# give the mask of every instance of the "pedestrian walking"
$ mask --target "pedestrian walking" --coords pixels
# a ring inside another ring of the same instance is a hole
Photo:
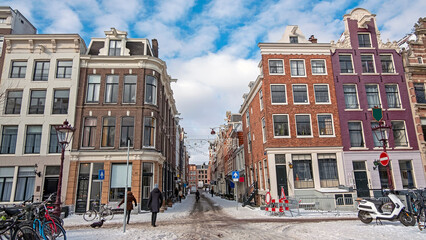
[[[179,201],[180,203],[183,196],[183,194],[182,190],[179,190],[179,195],[178,193]]]
[[[130,214],[133,209],[133,202],[135,203],[135,207],[137,207],[137,203],[136,199],[130,190],[129,192],[128,190],[127,195],[127,201],[126,205],[127,217],[127,224],[129,224],[130,216]],[[119,204],[118,206],[120,207],[124,202],[124,198]]]
[[[213,187],[212,189],[211,187],[210,194],[211,192],[211,197],[213,197],[214,193]]]
[[[197,190],[195,194],[196,194],[196,202],[198,202],[200,198],[200,193],[198,189]]]
[[[154,227],[156,227],[156,223],[157,213],[158,213],[163,201],[163,197],[161,192],[158,188],[158,184],[156,184],[155,183],[154,188],[151,192],[148,201],[148,207],[151,211],[152,212],[151,225]]]

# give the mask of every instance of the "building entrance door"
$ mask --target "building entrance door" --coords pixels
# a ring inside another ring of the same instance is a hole
[[[364,161],[360,161],[358,162],[353,162],[353,166],[354,172],[355,182],[357,190],[357,196],[360,197],[370,197],[370,190],[368,186],[368,179]]]
[[[281,197],[281,187],[285,188],[284,189],[285,195],[288,196],[288,189],[287,178],[286,169],[286,165],[276,165],[277,186],[277,188],[278,197]]]
[[[142,185],[142,192],[141,209],[144,210],[149,210],[147,205],[150,193],[152,189],[153,183],[153,164],[151,163],[143,163]]]

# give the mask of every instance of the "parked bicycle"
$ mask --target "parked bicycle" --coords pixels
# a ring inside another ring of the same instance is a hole
[[[419,190],[409,191],[412,193],[412,197],[411,201],[413,214],[416,216],[417,220],[418,227],[421,231],[425,228],[426,222],[426,189],[422,189],[424,190]]]
[[[31,240],[36,240],[40,239],[33,228],[30,226],[20,223],[20,219],[24,218],[26,213],[24,210],[15,208],[6,208],[2,207],[0,210],[1,219],[0,224],[0,239],[10,240],[10,239],[14,240],[17,239],[22,240],[20,239]]]
[[[99,207],[99,212],[96,208],[97,204],[94,202],[93,201],[91,209],[85,212],[83,216],[83,219],[86,221],[92,221],[98,217],[100,218],[98,219],[112,220],[114,216],[114,214],[112,210],[112,208],[105,204],[101,204]]]

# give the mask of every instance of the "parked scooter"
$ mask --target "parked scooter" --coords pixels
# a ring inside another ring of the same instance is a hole
[[[390,203],[385,203],[381,200],[377,199],[365,199],[361,200],[358,206],[358,217],[363,223],[367,224],[371,223],[374,218],[376,221],[384,220],[388,220],[393,221],[398,220],[405,226],[415,226],[416,220],[412,213],[407,210],[406,207],[396,195],[392,193],[388,193],[388,196],[391,201]]]

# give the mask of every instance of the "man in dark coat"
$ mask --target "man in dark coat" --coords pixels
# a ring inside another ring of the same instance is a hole
[[[135,205],[135,207],[137,206],[137,202],[135,197],[134,196],[131,191],[128,191],[127,194],[127,202],[126,206],[127,214],[127,224],[129,224],[130,216],[131,211],[133,210],[133,206],[132,202],[134,201]],[[118,206],[120,207],[124,202],[124,198],[119,204]]]
[[[148,201],[148,208],[151,210],[152,214],[151,223],[153,227],[156,227],[156,223],[157,213],[158,213],[161,206],[162,206],[163,198],[161,191],[158,188],[158,184],[156,184],[155,183],[154,188],[151,192]]]

